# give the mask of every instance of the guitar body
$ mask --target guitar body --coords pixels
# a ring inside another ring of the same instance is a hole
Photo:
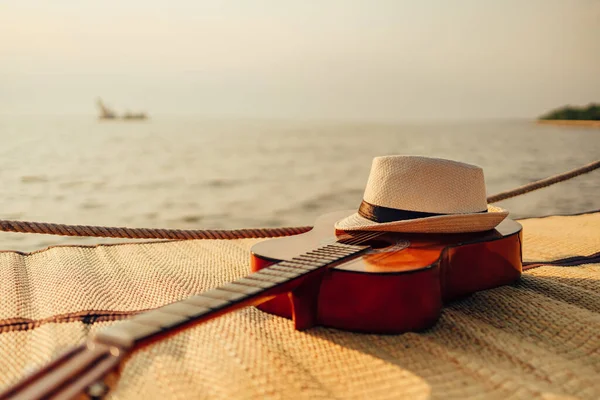
[[[443,304],[479,291],[493,288],[516,281],[521,276],[522,268],[521,258],[522,226],[516,222],[507,218],[492,231],[464,234],[410,234],[386,233],[374,239],[361,242],[370,245],[374,249],[359,257],[325,270],[320,279],[308,282],[294,292],[279,295],[259,305],[259,309],[282,317],[293,318],[299,330],[318,325],[353,331],[390,334],[421,330],[431,327],[439,317]],[[332,243],[354,233],[337,231],[333,227],[335,222],[352,212],[344,211],[324,215],[316,221],[314,229],[304,234],[261,242],[252,247],[251,268],[254,273],[277,262],[287,260],[321,246]]]

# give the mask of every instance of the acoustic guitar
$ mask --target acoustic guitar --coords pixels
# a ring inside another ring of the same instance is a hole
[[[401,234],[385,232],[334,232],[334,222],[352,213],[348,211],[325,215],[316,221],[314,229],[301,235],[264,241],[252,247],[251,266],[253,274],[180,301],[146,312],[96,333],[85,344],[73,349],[0,394],[0,399],[41,399],[102,398],[116,382],[121,365],[133,351],[188,327],[247,306],[258,306],[261,310],[293,320],[295,328],[300,330],[319,325],[354,331],[390,334],[423,330],[435,324],[444,303],[483,290],[511,283],[519,278],[522,272],[521,253],[521,225],[507,218],[492,231],[466,234]]]

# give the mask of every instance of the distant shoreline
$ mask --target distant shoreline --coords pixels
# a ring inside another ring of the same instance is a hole
[[[600,120],[554,120],[540,119],[536,121],[538,124],[549,125],[575,126],[589,127],[593,127],[600,128]]]

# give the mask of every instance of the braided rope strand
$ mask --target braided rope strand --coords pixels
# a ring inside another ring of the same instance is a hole
[[[250,238],[263,238],[295,235],[309,231],[312,227],[305,226],[301,227],[265,228],[255,229],[223,230],[196,230],[162,229],[93,226],[85,225],[71,225],[25,221],[0,220],[0,231],[25,233],[49,234],[67,236],[79,236],[136,239],[173,239],[178,240],[201,239],[227,239]]]
[[[583,174],[588,173],[596,169],[600,168],[600,160],[598,160],[567,172],[556,175],[533,182],[508,191],[503,192],[487,197],[487,203],[494,203],[524,194],[564,181],[568,180]]]

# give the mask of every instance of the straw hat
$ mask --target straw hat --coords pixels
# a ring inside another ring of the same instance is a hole
[[[334,227],[339,230],[364,230],[421,233],[453,233],[486,231],[494,228],[508,215],[508,211],[487,204],[483,170],[477,166],[449,160],[416,156],[385,156],[374,158],[362,203],[358,212],[337,222]]]

